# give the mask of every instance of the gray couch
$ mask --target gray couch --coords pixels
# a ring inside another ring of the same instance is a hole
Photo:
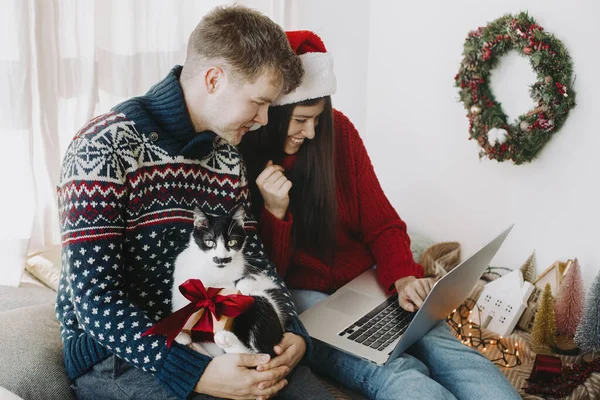
[[[23,283],[20,288],[0,287],[0,385],[24,399],[57,399],[64,400],[75,399],[64,369],[62,347],[59,332],[59,325],[55,317],[54,309],[56,292],[43,286],[31,283]]]

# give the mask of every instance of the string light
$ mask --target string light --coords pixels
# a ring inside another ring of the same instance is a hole
[[[469,298],[449,315],[447,316],[446,321],[453,330],[455,335],[464,344],[475,349],[482,348],[482,351],[487,351],[488,345],[495,345],[499,351],[501,357],[491,360],[494,364],[508,368],[513,368],[522,364],[519,355],[517,342],[514,345],[514,351],[509,349],[502,341],[503,337],[495,338],[485,337],[480,326],[471,320],[471,315],[475,310],[480,317],[479,311],[473,299]],[[467,326],[469,331],[467,333]]]

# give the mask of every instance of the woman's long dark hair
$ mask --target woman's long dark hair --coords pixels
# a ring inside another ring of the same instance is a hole
[[[269,112],[269,123],[258,130],[244,135],[240,148],[248,169],[249,183],[255,215],[258,217],[264,203],[255,181],[269,160],[280,165],[285,156],[284,147],[292,114],[296,106],[309,106],[317,104],[322,98],[326,104],[319,118],[319,122],[315,129],[315,137],[311,140],[305,140],[297,153],[297,157],[293,169],[284,172],[292,184],[289,209],[294,217],[294,223],[292,228],[293,244],[295,248],[305,250],[327,262],[331,262],[335,249],[335,241],[337,206],[335,179],[334,132],[331,98],[329,96],[287,105],[270,107]]]

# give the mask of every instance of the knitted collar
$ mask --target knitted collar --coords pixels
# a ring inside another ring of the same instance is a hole
[[[112,109],[119,113],[124,113],[126,117],[134,122],[137,131],[141,134],[148,137],[153,144],[157,145],[174,155],[182,155],[188,158],[201,159],[212,151],[213,142],[217,134],[210,131],[196,132],[190,117],[179,80],[183,66],[176,65],[164,79],[155,85],[143,96],[133,98],[116,106]]]

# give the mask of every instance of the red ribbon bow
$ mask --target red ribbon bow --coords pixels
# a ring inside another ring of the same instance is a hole
[[[254,302],[254,298],[250,296],[235,294],[226,296],[218,294],[223,288],[215,288],[209,287],[207,290],[199,279],[189,279],[178,287],[183,296],[190,300],[190,304],[164,318],[148,330],[141,335],[143,336],[154,334],[167,335],[167,347],[170,347],[173,341],[183,328],[191,316],[196,312],[203,309],[205,310],[198,321],[194,325],[191,330],[202,334],[203,341],[214,341],[213,326],[213,316],[219,321],[222,316],[233,317],[237,317],[251,307]]]

